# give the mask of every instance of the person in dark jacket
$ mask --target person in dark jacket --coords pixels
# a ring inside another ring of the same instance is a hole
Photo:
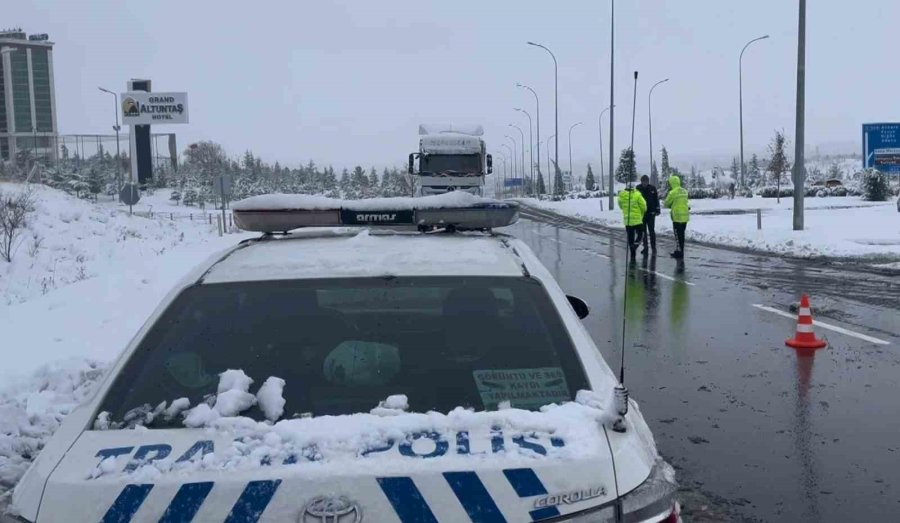
[[[645,175],[641,177],[641,183],[637,186],[637,190],[641,193],[646,203],[646,210],[643,219],[643,247],[641,253],[646,255],[649,239],[650,248],[655,256],[657,250],[655,230],[655,218],[660,215],[661,211],[659,198],[657,188],[649,183],[649,177]]]

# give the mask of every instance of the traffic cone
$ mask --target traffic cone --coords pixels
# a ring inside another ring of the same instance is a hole
[[[807,294],[802,294],[798,318],[798,323],[795,337],[790,339],[786,340],[786,345],[796,349],[819,349],[827,346],[827,341],[816,338],[813,329],[813,321],[810,308],[809,298]]]

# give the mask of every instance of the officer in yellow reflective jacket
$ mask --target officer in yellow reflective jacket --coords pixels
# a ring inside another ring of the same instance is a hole
[[[618,198],[619,207],[623,214],[626,229],[628,245],[630,250],[631,258],[633,261],[636,256],[637,246],[641,243],[643,234],[643,222],[647,207],[646,202],[641,193],[633,188],[630,183],[626,188],[619,193]]]
[[[671,217],[677,242],[676,251],[670,254],[673,258],[680,259],[684,257],[684,249],[686,228],[690,218],[689,196],[687,190],[682,187],[680,178],[677,176],[670,176],[669,181],[670,189],[666,197],[664,204],[665,207],[671,209]]]

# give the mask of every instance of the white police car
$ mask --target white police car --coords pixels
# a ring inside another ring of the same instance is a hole
[[[92,399],[69,415],[15,489],[11,513],[0,517],[1,522],[318,522],[526,522],[679,521],[671,468],[658,458],[650,432],[635,404],[614,393],[618,383],[578,319],[588,313],[583,303],[567,297],[529,249],[520,241],[487,230],[515,222],[518,207],[461,193],[411,200],[393,199],[349,203],[297,196],[263,196],[236,204],[235,219],[245,229],[265,232],[261,238],[245,241],[199,268],[168,296],[116,362]],[[274,233],[313,225],[328,227],[283,234]]]

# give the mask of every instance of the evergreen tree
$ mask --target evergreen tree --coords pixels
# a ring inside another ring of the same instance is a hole
[[[693,164],[691,167],[691,171],[689,179],[689,187],[697,187],[698,175],[696,167]]]
[[[105,177],[102,171],[98,168],[91,167],[87,175],[85,181],[87,185],[87,192],[96,200],[97,195],[103,191],[105,184]]]
[[[661,170],[660,174],[659,183],[661,188],[668,188],[668,179],[672,174],[672,170],[669,162],[669,158],[667,150],[665,147],[662,147],[661,152]]]
[[[777,130],[769,146],[771,156],[769,161],[768,170],[772,174],[780,192],[780,187],[782,179],[785,173],[790,171],[791,165],[785,154],[785,149],[787,142],[783,132]]]
[[[590,163],[588,163],[586,176],[585,181],[585,187],[587,191],[592,191],[596,189],[596,184],[593,172],[592,173],[592,168]]]
[[[349,171],[344,167],[339,182],[339,189],[342,194],[346,196],[350,191],[351,183],[351,179]]]
[[[862,176],[863,183],[862,184],[864,199],[870,201],[886,201],[890,196],[889,182],[885,174],[877,170],[871,168],[865,170]]]
[[[740,166],[738,158],[734,157],[732,162],[731,169],[731,177],[736,181],[740,181]]]
[[[656,162],[655,160],[651,162],[651,171],[650,175],[651,181],[654,180],[658,180],[659,178],[659,174]]]
[[[546,187],[543,176],[538,170],[537,177],[538,175],[537,186],[537,190],[538,194],[546,194],[547,192]]]
[[[751,186],[760,186],[761,169],[758,156],[754,153],[751,158],[749,166],[747,170],[747,178],[746,182]]]
[[[553,190],[553,195],[562,195],[564,192],[564,183],[562,177],[562,172],[554,160],[553,165],[555,173],[554,177]]]
[[[627,148],[622,150],[619,163],[615,172],[615,179],[621,183],[634,183],[636,176],[636,169],[634,152],[629,148]]]
[[[333,191],[337,189],[338,184],[334,169],[332,166],[328,166],[324,171],[322,177],[322,186],[325,191]]]
[[[843,179],[843,171],[840,166],[839,162],[835,161],[829,167],[827,173],[827,179],[836,179],[838,180]]]

